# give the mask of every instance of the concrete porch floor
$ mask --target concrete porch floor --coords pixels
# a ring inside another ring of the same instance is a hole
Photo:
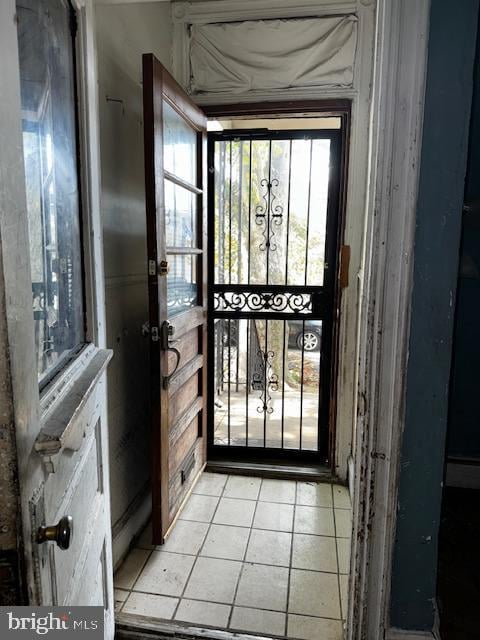
[[[271,407],[274,411],[266,416],[266,441],[265,446],[279,449],[282,445],[282,412],[283,414],[283,447],[289,449],[300,449],[300,432],[301,434],[301,449],[316,451],[318,439],[318,392],[313,393],[306,390],[303,394],[303,408],[301,392],[297,390],[285,389],[283,400],[281,391],[271,393]],[[261,407],[260,392],[251,393],[248,398],[248,418],[245,391],[236,391],[232,390],[230,394],[230,445],[243,446],[247,445],[246,434],[246,426],[248,420],[248,445],[264,447],[264,413],[257,410]],[[228,393],[216,397],[216,402],[223,405],[215,407],[215,422],[214,441],[216,445],[228,445],[228,416],[229,412]]]

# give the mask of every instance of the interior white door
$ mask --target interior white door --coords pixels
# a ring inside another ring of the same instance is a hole
[[[39,604],[65,606],[104,606],[107,626],[113,625],[110,508],[108,486],[108,458],[105,414],[106,410],[105,370],[113,352],[88,345],[72,365],[41,398],[42,428],[35,442],[34,450],[31,455],[41,461],[40,483],[30,500],[30,523],[34,541],[32,549],[38,587],[36,598]],[[75,409],[71,414],[67,408],[75,404]],[[72,401],[76,398],[82,398],[78,404]],[[34,459],[30,463],[31,468],[38,461]]]
[[[22,525],[14,522],[18,553],[22,552],[26,603],[33,605],[103,605],[105,612],[105,639],[114,639],[114,626],[109,481],[106,380],[105,371],[113,352],[106,349],[99,188],[95,41],[92,0],[72,0],[72,4],[57,0],[6,0],[0,3],[0,54],[9,70],[2,74],[0,173],[3,182],[0,197],[0,372],[6,407],[11,408],[11,421],[16,438],[15,450],[7,462],[16,470],[16,499],[1,506],[14,510],[19,503]],[[82,216],[77,216],[77,252],[61,238],[76,223],[72,210],[77,192],[82,194]],[[80,330],[72,350],[66,342],[79,304]],[[68,65],[76,56],[78,67],[72,68],[71,85],[60,86],[65,76],[55,65]],[[68,54],[59,55],[61,38],[70,39]],[[21,81],[26,80],[32,88],[28,101]],[[80,103],[78,114],[78,135],[72,114]],[[79,171],[69,171],[69,163],[74,165],[80,155]],[[58,111],[69,100],[70,109],[63,109],[63,121]],[[35,228],[51,233],[49,237],[35,233]],[[44,369],[49,373],[48,380],[40,382]],[[54,38],[48,29],[58,25]],[[68,126],[75,132],[68,139]]]

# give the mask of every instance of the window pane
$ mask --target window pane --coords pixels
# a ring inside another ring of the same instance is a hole
[[[197,304],[197,255],[168,255],[169,271],[167,278],[167,297],[168,315],[171,316],[191,308]]]
[[[165,213],[166,235],[166,245],[172,247],[197,247],[196,220],[196,204],[197,198],[194,194],[187,190],[174,184],[168,180],[165,180]]]
[[[196,133],[185,121],[166,101],[163,102],[164,140],[164,166],[165,170],[184,180],[193,185],[196,185]]]
[[[79,201],[77,166],[73,48],[70,6],[62,0],[18,0],[17,4],[23,138],[30,248],[33,306],[39,379],[84,341],[83,294],[80,238]]]

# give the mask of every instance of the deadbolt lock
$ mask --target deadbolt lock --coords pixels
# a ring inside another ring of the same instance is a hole
[[[169,268],[168,262],[165,260],[161,260],[159,266],[159,275],[161,276],[165,276],[168,274]]]

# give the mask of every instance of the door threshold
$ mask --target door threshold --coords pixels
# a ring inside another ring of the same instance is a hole
[[[227,473],[233,475],[251,475],[269,478],[277,478],[321,482],[329,483],[338,480],[328,467],[324,465],[288,464],[278,463],[242,462],[229,460],[215,459],[213,460],[207,460],[205,471],[217,473]]]
[[[117,613],[115,617],[115,640],[150,640],[159,639],[170,640],[174,639],[197,640],[265,640],[265,638],[272,638],[276,640],[283,637],[279,636],[250,634],[242,632],[224,630],[211,627],[200,627],[174,621],[158,620],[146,617],[122,613]]]

